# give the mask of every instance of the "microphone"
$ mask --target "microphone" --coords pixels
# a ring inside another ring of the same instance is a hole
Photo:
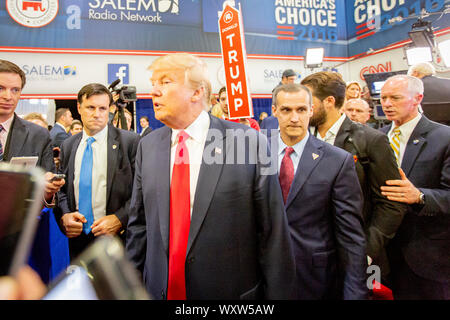
[[[392,18],[388,20],[388,22],[391,26],[392,25],[398,22],[402,22],[403,21],[403,17],[399,16]]]
[[[116,80],[109,85],[108,89],[114,88],[113,89],[119,84],[121,80],[119,79]]]

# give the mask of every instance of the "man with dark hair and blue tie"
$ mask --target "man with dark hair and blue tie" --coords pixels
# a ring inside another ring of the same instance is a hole
[[[85,86],[78,92],[78,108],[83,124],[83,134],[73,136],[63,142],[61,149],[60,160],[60,171],[66,174],[67,183],[58,194],[58,214],[62,228],[69,239],[69,245],[70,255],[73,260],[95,237],[107,234],[121,234],[126,227],[128,218],[128,210],[134,175],[134,160],[137,148],[139,137],[136,133],[116,128],[108,124],[109,108],[113,100],[110,92],[104,85],[93,83]]]
[[[328,299],[366,299],[368,294],[366,283],[366,242],[362,224],[362,215],[363,199],[356,172],[352,155],[345,151],[321,141],[308,132],[309,121],[312,115],[312,95],[307,87],[297,84],[285,84],[274,89],[272,110],[279,123],[278,148],[272,147],[272,152],[278,152],[279,181],[281,186],[296,261],[297,289],[298,298],[307,300]]]

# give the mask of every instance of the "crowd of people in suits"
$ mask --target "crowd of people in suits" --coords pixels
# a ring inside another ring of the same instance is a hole
[[[157,59],[150,65],[154,117],[166,125],[159,130],[142,130],[141,135],[111,125],[110,108],[115,98],[103,84],[86,84],[77,95],[77,108],[82,120],[81,132],[70,135],[65,130],[73,120],[68,109],[58,109],[57,124],[50,132],[17,116],[14,112],[25,83],[25,73],[12,62],[0,60],[0,152],[4,162],[15,156],[39,156],[38,165],[47,171],[44,205],[53,208],[61,229],[68,238],[70,255],[73,259],[100,235],[116,235],[123,240],[128,258],[142,276],[143,285],[154,299],[185,300],[221,299],[226,300],[273,299],[375,299],[376,288],[391,288],[394,299],[450,299],[450,128],[432,121],[418,111],[425,92],[422,80],[412,75],[399,75],[388,78],[381,91],[381,105],[391,124],[378,130],[366,125],[369,106],[360,96],[363,90],[356,82],[346,84],[339,73],[323,71],[309,75],[296,84],[295,75],[287,71],[279,85],[273,90],[272,115],[259,122],[228,120],[225,87],[219,93],[220,116],[209,113],[212,93],[205,62],[188,53],[173,53]],[[65,179],[52,181],[55,169],[52,147],[59,147],[58,172],[65,174]],[[369,281],[368,266],[376,267],[379,276]],[[143,129],[148,127],[148,117],[139,120]]]

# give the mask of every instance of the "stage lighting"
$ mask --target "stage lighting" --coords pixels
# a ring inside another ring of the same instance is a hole
[[[305,63],[305,67],[313,69],[313,68],[317,68],[322,66],[324,54],[324,48],[308,48],[306,51]]]
[[[410,47],[405,49],[408,66],[409,65],[414,65],[418,63],[425,62],[431,62],[433,61],[432,52],[430,47]]]
[[[420,19],[412,25],[412,30],[408,34],[410,38],[416,47],[428,47],[433,48],[435,45],[434,36],[431,24],[431,22],[425,21]]]
[[[442,59],[444,63],[445,67],[450,68],[450,39],[443,41],[438,44],[439,51]]]

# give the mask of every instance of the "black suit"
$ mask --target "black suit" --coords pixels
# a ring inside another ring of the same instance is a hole
[[[107,181],[106,210],[107,214],[115,214],[121,222],[124,229],[126,229],[128,218],[129,203],[131,196],[134,173],[134,163],[139,137],[136,133],[116,128],[109,124],[107,142],[108,146],[107,163]],[[80,142],[82,138],[82,132],[64,141],[61,148],[60,159],[60,171],[66,175],[66,183],[58,193],[57,209],[55,213],[58,223],[63,214],[77,211],[77,205],[75,201],[74,186],[75,155]],[[72,259],[93,239],[92,233],[86,236],[83,232],[79,237],[69,239],[69,247]]]
[[[389,240],[393,237],[401,222],[406,211],[406,205],[394,201],[388,200],[385,196],[381,195],[380,187],[385,185],[386,180],[400,179],[400,176],[393,152],[389,144],[387,137],[381,132],[370,127],[353,122],[347,117],[346,117],[337,134],[334,145],[349,152],[357,158],[355,165],[361,188],[363,192],[364,202],[363,212],[364,228],[367,240],[367,255],[373,259],[373,264],[380,265],[384,277],[389,273],[389,266],[387,260],[385,248]],[[365,153],[368,161],[368,165],[362,165],[365,159],[361,159],[364,155],[359,153]],[[364,149],[357,152],[357,148]]]
[[[415,187],[425,194],[425,205],[416,204],[408,206],[408,211],[395,237],[389,247],[390,258],[393,271],[393,287],[394,295],[401,299],[422,299],[426,298],[437,299],[450,299],[450,194],[450,127],[431,121],[423,115],[412,133],[407,143],[401,166],[407,177]],[[408,271],[419,277],[412,282],[408,276]],[[391,126],[381,128],[383,132],[388,133]],[[406,263],[406,272],[401,267]]]
[[[289,193],[286,204],[286,210],[296,262],[298,298],[307,300],[330,299],[366,299],[368,291],[366,284],[366,269],[367,265],[365,236],[362,225],[362,210],[363,204],[361,190],[355,170],[352,156],[348,153],[310,136],[307,141],[296,171]]]
[[[185,267],[187,299],[278,299],[288,299],[293,297],[295,281],[295,267],[281,191],[278,180],[276,164],[270,173],[265,173],[260,157],[266,150],[263,144],[267,140],[263,135],[247,126],[219,119],[210,115],[210,128],[206,141],[196,189],[186,254]],[[170,194],[170,155],[172,129],[164,126],[141,140],[136,157],[136,170],[127,235],[127,255],[142,273],[147,290],[156,299],[163,299],[167,296],[168,272]],[[237,139],[245,133],[258,138],[256,142],[238,149]],[[236,165],[237,154],[253,158],[255,163],[247,162]],[[217,161],[211,164],[204,162],[213,153]],[[146,150],[159,150],[150,153]],[[220,138],[214,135],[220,133]]]
[[[55,147],[60,147],[63,141],[71,136],[71,134],[66,132],[59,124],[55,123],[55,124],[51,130],[50,131],[50,136],[52,140],[52,145]]]
[[[10,161],[12,157],[38,156],[37,166],[41,167],[46,171],[53,171],[55,167],[54,163],[50,136],[48,130],[28,121],[22,119],[15,114],[14,113],[14,118],[9,132],[6,145],[4,149],[4,161]]]
[[[424,85],[424,95],[422,103],[429,103],[438,102],[436,103],[445,102],[450,102],[450,79],[446,78],[441,78],[433,76],[426,76],[421,79]]]
[[[148,126],[149,127],[147,127],[144,129],[143,130],[140,135],[142,136],[140,137],[143,137],[150,133],[152,130],[152,128]]]

